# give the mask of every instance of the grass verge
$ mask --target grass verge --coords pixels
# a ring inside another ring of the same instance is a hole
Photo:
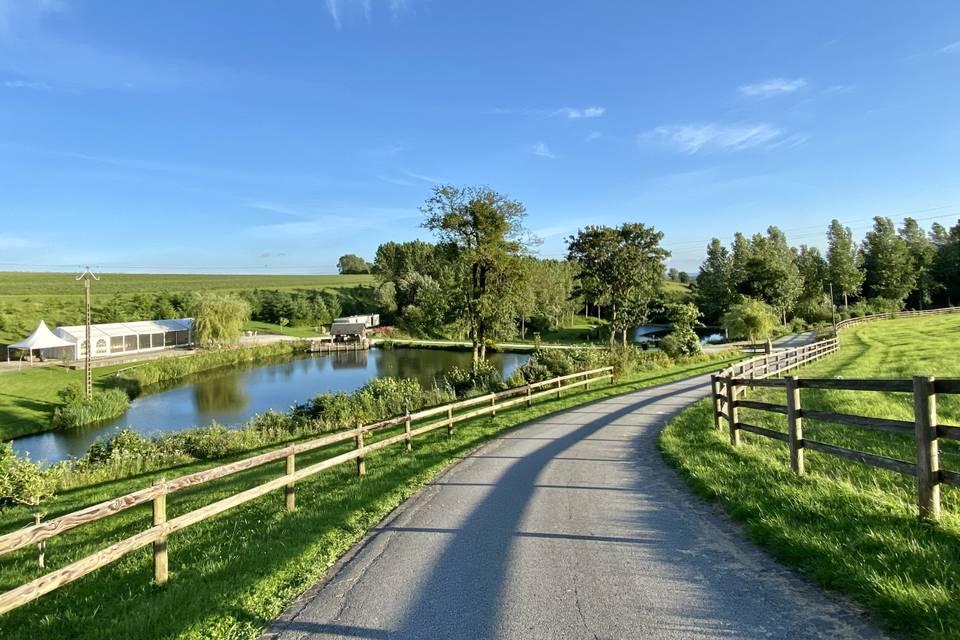
[[[405,454],[401,445],[367,456],[367,476],[359,481],[353,464],[340,465],[298,485],[298,511],[285,514],[282,493],[265,497],[174,535],[169,542],[171,581],[161,589],[152,584],[150,551],[145,549],[127,556],[118,562],[0,618],[0,636],[6,639],[47,637],[92,638],[254,638],[301,592],[319,579],[330,565],[394,508],[452,462],[503,431],[532,419],[577,405],[719,368],[725,361],[716,360],[630,375],[614,384],[574,393],[529,407],[517,407],[499,412],[496,418],[483,417],[459,424],[452,438],[438,431],[415,441],[413,454]],[[55,538],[47,544],[48,567],[58,568],[149,526],[150,506],[142,506]],[[169,496],[168,511],[171,518],[282,474],[282,464],[274,464]],[[54,498],[48,506],[52,517],[148,485],[158,472],[71,491]],[[24,549],[0,558],[0,591],[41,575],[35,564],[35,549]],[[0,531],[22,527],[30,518],[24,508],[0,513]],[[303,456],[301,467],[349,448],[344,445]],[[166,470],[167,478],[220,464],[224,460]]]
[[[806,477],[798,478],[790,472],[787,448],[781,443],[742,432],[743,446],[733,450],[725,434],[714,431],[710,403],[705,401],[681,414],[666,427],[659,442],[664,455],[698,494],[720,502],[731,516],[743,522],[752,540],[825,587],[845,593],[866,608],[883,625],[902,637],[930,639],[959,638],[960,630],[960,492],[947,486],[943,490],[943,520],[939,525],[919,520],[916,515],[914,479],[808,450]],[[945,316],[873,322],[843,333],[841,353],[798,371],[798,377],[876,378],[921,375],[960,377],[960,365],[955,346],[960,338],[960,317]],[[916,457],[912,437],[806,420],[803,433],[807,438],[913,462]],[[802,406],[828,411],[913,420],[910,395],[804,390]],[[743,409],[742,421],[784,431],[784,417]],[[960,448],[954,442],[941,442],[942,467],[960,471]],[[938,398],[941,422],[957,424],[960,416],[957,398]],[[749,398],[784,404],[783,391],[752,393]]]

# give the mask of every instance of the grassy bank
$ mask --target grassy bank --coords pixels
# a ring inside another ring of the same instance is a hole
[[[660,441],[664,454],[699,494],[719,501],[733,517],[744,522],[751,538],[786,563],[796,567],[822,585],[848,594],[896,634],[914,638],[960,638],[960,492],[945,486],[943,490],[943,522],[938,526],[917,519],[914,479],[815,452],[807,452],[807,476],[798,479],[790,472],[786,447],[781,443],[743,433],[743,447],[731,449],[725,435],[714,431],[708,401],[680,415],[665,430]],[[960,363],[956,346],[960,338],[960,316],[879,321],[843,332],[841,353],[798,371],[800,377],[876,378],[921,375],[960,377]],[[802,398],[804,408],[872,416],[913,420],[910,395],[804,390]],[[909,461],[916,459],[912,437],[857,429],[804,420],[805,437]],[[785,432],[784,417],[743,409],[741,420]],[[941,422],[960,425],[960,405],[956,396],[937,398]],[[960,449],[955,442],[941,442],[941,463],[944,468],[960,471]],[[784,404],[783,391],[753,394],[749,397]]]
[[[56,366],[29,369],[0,375],[0,441],[54,429],[52,422],[54,411],[62,404],[57,392],[70,385],[83,385],[83,369],[72,370]],[[93,368],[94,389],[102,391],[121,386],[132,396],[137,395],[145,386],[208,370],[292,353],[298,348],[295,343],[279,343],[247,348],[203,353],[189,356],[167,357],[131,365],[130,363]]]
[[[452,438],[437,432],[415,441],[413,455],[404,454],[401,446],[379,451],[367,457],[367,478],[358,481],[354,464],[334,468],[298,485],[298,511],[286,515],[281,494],[271,495],[172,536],[170,541],[171,583],[160,589],[150,583],[150,551],[142,550],[0,619],[0,637],[11,638],[63,637],[80,638],[253,638],[298,594],[317,580],[342,553],[396,506],[453,461],[504,430],[543,415],[597,399],[717,369],[723,361],[711,361],[633,374],[611,385],[546,401],[530,408],[518,407],[458,425]],[[148,526],[150,507],[138,507],[111,519],[75,530],[48,542],[48,565],[54,569]],[[170,496],[169,510],[172,517],[277,476],[283,465],[275,464]],[[148,485],[157,473],[67,492],[49,502],[50,515],[60,514]],[[0,591],[40,575],[33,562],[35,550],[25,549],[0,559]],[[25,525],[30,515],[21,508],[0,514],[0,531]],[[170,469],[164,475],[171,477],[223,463],[219,461]],[[300,467],[345,449],[334,447],[298,460]]]

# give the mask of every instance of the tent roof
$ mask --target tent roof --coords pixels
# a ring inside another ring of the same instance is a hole
[[[74,347],[74,343],[55,336],[48,328],[42,319],[37,327],[28,337],[21,341],[7,346],[10,348],[30,350],[66,347]]]
[[[193,322],[191,318],[147,321],[138,321],[126,323],[118,323],[96,324],[91,325],[91,340],[103,337],[114,337],[190,330]],[[85,338],[85,325],[76,326],[62,326],[57,328],[57,334],[65,338],[72,338],[74,342],[80,342]]]

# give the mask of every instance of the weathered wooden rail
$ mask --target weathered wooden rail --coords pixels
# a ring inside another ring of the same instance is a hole
[[[731,446],[740,446],[740,431],[784,442],[788,445],[792,471],[801,476],[805,471],[804,451],[808,449],[916,477],[918,511],[921,516],[937,520],[940,515],[940,485],[960,486],[960,473],[941,469],[939,459],[939,439],[960,440],[960,427],[938,424],[936,398],[938,394],[960,394],[960,379],[937,379],[918,376],[911,379],[799,379],[795,377],[772,379],[800,366],[810,363],[839,350],[839,337],[835,336],[804,346],[782,350],[736,363],[711,378],[714,423],[715,429],[722,430],[721,420],[726,420]],[[864,392],[908,393],[913,395],[914,421],[862,416],[803,408],[801,389],[825,389]],[[805,438],[803,432],[803,419],[913,436],[916,447],[916,463],[846,448]],[[786,432],[747,423],[740,419],[740,408],[776,413],[786,416]],[[836,324],[839,330],[874,320],[956,313],[960,307],[923,311],[911,311],[849,319]],[[751,388],[783,388],[786,403],[780,404],[741,398]]]
[[[43,542],[77,527],[104,519],[141,504],[153,503],[153,526],[81,559],[0,595],[0,615],[80,578],[132,552],[153,544],[154,581],[162,586],[168,579],[167,539],[171,534],[277,490],[283,489],[286,509],[292,512],[296,507],[296,483],[330,468],[356,459],[359,477],[365,475],[367,454],[402,442],[410,452],[413,439],[443,427],[452,434],[457,423],[518,405],[549,397],[560,397],[566,391],[613,379],[612,366],[576,373],[410,413],[298,443],[211,469],[157,482],[146,488],[43,522],[0,536],[0,555]],[[166,499],[169,494],[264,465],[285,459],[284,475],[171,519],[167,518]],[[353,449],[302,468],[296,469],[296,455],[352,440],[355,445]],[[370,434],[402,425],[404,431],[370,443],[365,441]],[[413,422],[432,418],[427,424],[413,428]]]

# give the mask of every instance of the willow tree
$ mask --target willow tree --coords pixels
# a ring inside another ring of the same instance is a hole
[[[244,323],[250,319],[250,305],[243,299],[231,294],[210,292],[194,294],[189,311],[194,321],[193,328],[194,342],[201,346],[214,347],[234,343],[239,339]]]
[[[521,258],[526,254],[525,231],[522,225],[526,210],[522,204],[486,187],[458,187],[444,185],[435,187],[421,210],[427,218],[422,225],[437,235],[441,245],[451,258],[455,274],[455,290],[451,292],[466,328],[472,347],[474,364],[485,360],[487,341],[513,330],[513,324],[517,316],[516,303],[522,294],[525,273]]]

